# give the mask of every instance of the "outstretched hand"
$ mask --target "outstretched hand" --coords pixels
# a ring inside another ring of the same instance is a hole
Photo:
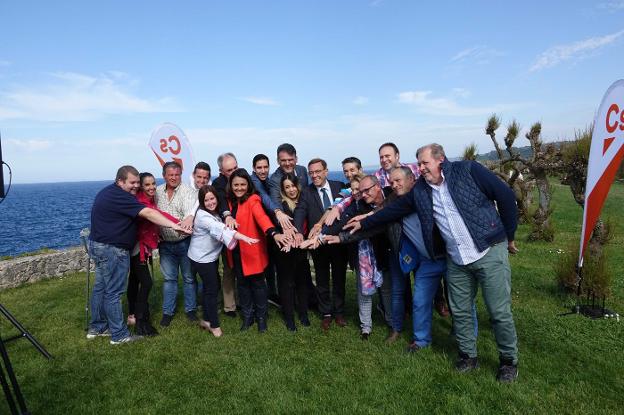
[[[519,250],[515,245],[515,241],[511,240],[513,241],[508,241],[508,252],[511,254],[515,254],[519,252]]]

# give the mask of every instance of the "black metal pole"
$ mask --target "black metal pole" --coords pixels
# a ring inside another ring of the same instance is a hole
[[[8,340],[11,340],[23,337],[27,338],[30,342],[42,355],[48,359],[52,359],[52,355],[34,338],[8,310],[0,303],[0,313],[4,315],[13,325],[16,329],[20,331],[21,335],[14,337]]]
[[[0,337],[0,355],[4,368],[0,368],[2,378],[1,382],[4,390],[7,402],[11,410],[12,414],[17,414],[19,413],[23,415],[30,414],[26,406],[26,404],[20,389],[19,384],[15,375],[7,352],[4,343]],[[15,393],[15,398],[19,406],[20,411],[18,412],[11,392]],[[6,371],[6,375],[11,383],[13,391],[10,388],[4,374],[5,369]]]

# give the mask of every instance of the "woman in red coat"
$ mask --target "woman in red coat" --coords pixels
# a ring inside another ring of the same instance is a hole
[[[242,330],[247,330],[254,322],[254,312],[260,333],[267,330],[267,310],[268,306],[266,281],[264,277],[264,270],[268,264],[268,256],[265,235],[273,238],[280,247],[284,241],[284,235],[278,233],[273,224],[265,212],[260,197],[256,192],[250,177],[245,169],[236,169],[229,178],[227,195],[231,213],[238,226],[237,231],[251,238],[260,240],[255,244],[239,244],[233,251],[227,251],[228,262],[234,271],[237,281],[239,300],[243,317]]]

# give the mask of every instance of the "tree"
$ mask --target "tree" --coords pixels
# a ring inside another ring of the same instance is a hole
[[[561,164],[559,152],[553,144],[544,144],[541,138],[541,131],[542,127],[540,122],[534,123],[525,135],[532,148],[532,156],[523,158],[513,146],[521,130],[519,124],[514,120],[507,126],[507,134],[504,139],[506,154],[501,149],[495,137],[495,132],[500,126],[500,118],[494,114],[487,120],[486,133],[491,137],[500,160],[499,167],[499,172],[503,174],[507,168],[511,173],[507,182],[517,195],[518,206],[524,220],[528,219],[528,207],[527,198],[531,192],[520,184],[518,179],[521,175],[521,170],[525,170],[529,175],[528,179],[533,179],[538,190],[539,199],[537,209],[529,221],[532,225],[532,231],[529,236],[529,240],[539,240],[552,241],[554,237],[554,229],[549,217],[552,212],[550,205],[551,199],[551,191],[547,175],[557,172]],[[518,192],[514,190],[517,184]]]

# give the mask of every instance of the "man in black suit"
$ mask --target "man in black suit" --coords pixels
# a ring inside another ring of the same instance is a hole
[[[268,182],[270,193],[270,197],[275,204],[281,206],[281,178],[287,173],[291,173],[298,177],[302,188],[308,185],[307,171],[305,167],[297,164],[298,161],[295,147],[288,143],[284,143],[277,147],[277,161],[279,166],[271,175]]]
[[[333,316],[337,325],[341,327],[347,326],[344,317],[345,285],[347,258],[346,247],[338,245],[324,245],[313,251],[312,256],[314,264],[319,304],[318,308],[323,319],[320,327],[325,331],[329,329]],[[312,183],[304,187],[298,204],[294,212],[295,225],[299,233],[296,238],[302,240],[306,219],[308,229],[320,221],[325,211],[331,208],[333,201],[338,197],[343,184],[337,181],[327,180],[328,171],[326,161],[315,157],[308,164],[308,172]],[[330,275],[333,282],[330,290]]]

